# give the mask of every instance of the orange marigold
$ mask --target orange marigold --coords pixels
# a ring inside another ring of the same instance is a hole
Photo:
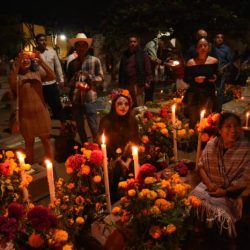
[[[29,236],[28,243],[29,245],[34,248],[39,248],[43,246],[44,244],[44,240],[40,234],[33,233]]]

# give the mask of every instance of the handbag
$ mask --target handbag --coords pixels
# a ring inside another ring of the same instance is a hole
[[[16,108],[14,112],[10,115],[9,122],[9,126],[12,134],[16,134],[20,132],[20,128],[19,115],[19,77],[17,76],[16,93]]]

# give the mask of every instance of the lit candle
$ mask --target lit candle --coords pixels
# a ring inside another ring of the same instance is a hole
[[[138,147],[136,146],[132,146],[132,153],[134,164],[134,173],[135,179],[138,173],[140,168],[138,154]]]
[[[102,142],[101,147],[103,155],[103,162],[104,176],[104,180],[105,188],[106,198],[108,213],[111,213],[111,207],[110,190],[109,183],[108,168],[108,164],[107,151],[105,141],[105,136],[103,132],[102,137]]]
[[[23,166],[25,163],[25,155],[22,153],[18,151],[16,154],[20,164],[21,170],[20,175],[21,173],[21,179],[24,184],[26,181],[26,172],[23,168]],[[29,193],[28,194],[28,189],[25,187],[22,188],[23,194],[23,199],[24,201],[28,201]]]
[[[201,134],[199,131],[198,138],[197,148],[196,161],[196,168],[197,168],[199,157],[200,159],[201,151]],[[201,123],[204,117],[206,110],[202,110],[200,114],[200,123]]]
[[[180,64],[180,62],[176,60],[175,59],[172,63],[172,66],[176,66]]]
[[[53,166],[51,161],[47,159],[46,161],[45,159],[45,163],[47,170],[47,177],[49,189],[50,196],[50,200],[51,204],[53,204],[55,200],[55,190],[54,179],[53,170]]]
[[[248,121],[249,117],[249,112],[247,112],[246,115],[246,126],[248,129],[248,123],[249,125]]]
[[[175,161],[178,161],[178,156],[177,141],[176,123],[176,117],[175,115],[176,105],[173,105],[172,108],[172,118],[173,134],[173,145],[174,157]]]

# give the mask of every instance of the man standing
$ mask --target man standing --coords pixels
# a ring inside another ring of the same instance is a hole
[[[67,71],[67,78],[70,83],[71,91],[71,97],[73,104],[73,117],[76,123],[78,132],[82,143],[86,142],[88,138],[84,126],[84,116],[86,116],[88,124],[90,128],[92,135],[93,141],[96,142],[98,129],[96,105],[97,96],[96,89],[96,84],[99,84],[103,82],[103,72],[100,60],[96,57],[88,54],[88,51],[93,41],[92,37],[88,39],[84,33],[78,33],[76,37],[69,40],[70,44],[75,47],[75,50],[78,56],[73,60],[69,63]]]
[[[119,87],[128,89],[130,93],[133,100],[133,107],[139,106],[144,104],[144,87],[148,89],[152,80],[152,74],[150,62],[148,55],[139,47],[139,38],[136,36],[132,36],[129,38],[128,49],[124,51],[121,59],[119,71]]]
[[[215,107],[216,107],[215,111],[217,112],[221,112],[222,110],[224,91],[224,86],[227,79],[228,81],[230,75],[229,68],[232,64],[232,55],[231,50],[224,42],[224,35],[221,33],[217,33],[214,40],[216,53],[218,57],[219,63],[219,75],[218,73],[219,78],[217,82],[216,90],[217,92],[217,99]]]
[[[58,86],[57,82],[58,83],[62,86],[64,85],[64,79],[61,64],[57,55],[56,51],[52,48],[47,48],[47,39],[45,34],[40,34],[36,35],[36,41],[37,45],[36,49],[40,52],[41,57],[50,68],[55,72],[56,76],[56,81],[53,81],[43,82],[43,95],[46,102],[50,108],[52,112],[53,117],[56,119],[60,120],[61,124],[61,129],[64,129],[65,125],[65,117],[63,111],[62,105],[60,99],[60,95]]]

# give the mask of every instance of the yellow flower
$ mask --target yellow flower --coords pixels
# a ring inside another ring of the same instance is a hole
[[[161,129],[162,129],[162,130],[166,128],[166,124],[162,122],[158,122],[157,124],[156,122],[156,126]]]
[[[163,180],[165,179],[161,180],[161,188],[170,188],[171,186],[170,181],[168,180]]]
[[[102,179],[100,175],[97,175],[93,177],[94,184],[95,183],[100,183]]]
[[[142,135],[141,141],[145,144],[146,144],[150,141],[149,140],[148,136],[144,135],[143,137]]]
[[[89,159],[91,155],[92,151],[90,150],[88,150],[84,148],[81,149],[81,150],[84,156],[86,156],[87,159]]]
[[[171,181],[174,183],[180,183],[181,181],[181,179],[179,175],[177,174],[173,174],[171,177]]]
[[[6,151],[6,153],[5,154],[7,158],[14,158],[15,156],[13,152],[11,151]]]
[[[68,189],[73,189],[75,186],[75,184],[73,183],[69,183],[67,186]]]
[[[200,206],[201,204],[200,198],[199,200],[196,196],[190,196],[189,195],[188,200],[192,206],[196,208]]]
[[[172,208],[172,203],[164,199],[160,198],[161,199],[157,199],[155,202],[155,204],[160,210],[164,211],[168,210]]]
[[[144,179],[144,183],[147,184],[152,184],[156,182],[156,178],[152,177],[147,177]]]
[[[154,239],[158,239],[160,238],[162,234],[161,229],[159,226],[152,226],[149,231],[150,236]]]
[[[136,195],[136,191],[134,189],[130,189],[129,191],[128,189],[128,196],[133,197]]]
[[[145,198],[149,195],[150,191],[149,189],[142,189],[142,190],[139,194],[139,198]]]
[[[174,185],[173,189],[175,194],[179,197],[184,197],[187,193],[187,189],[186,191],[185,185],[181,184],[177,184],[175,185]]]
[[[212,118],[213,122],[217,122],[219,120],[220,116],[221,115],[217,113],[213,115],[212,114]]]
[[[167,128],[163,128],[165,129],[161,129],[161,131],[160,131],[163,135],[168,136],[168,132]]]
[[[184,129],[180,129],[182,130],[178,130],[177,135],[181,137],[185,136],[186,134],[186,130]]]
[[[161,212],[159,208],[160,207],[153,205],[155,206],[153,206],[149,209],[149,213],[152,214],[160,214]]]
[[[55,233],[54,238],[56,243],[59,243],[64,242],[68,240],[68,233],[66,231],[58,229],[59,230],[55,230]]]
[[[121,154],[122,152],[121,148],[117,148],[116,151],[117,154]]]
[[[67,244],[63,246],[62,250],[73,250],[73,246],[71,244]]]
[[[157,189],[156,191],[159,197],[162,198],[166,198],[167,195],[165,191],[161,189]]]
[[[156,192],[154,191],[150,191],[149,195],[146,197],[149,198],[151,200],[155,200],[158,196]]]
[[[126,181],[123,181],[119,182],[118,186],[119,188],[126,189],[127,187],[127,182]]]
[[[83,175],[89,175],[91,169],[90,168],[88,165],[82,165],[81,168],[80,173]]]
[[[44,240],[40,234],[33,233],[29,236],[28,243],[29,245],[34,248],[39,248],[43,246],[44,244]]]
[[[21,169],[27,171],[29,171],[31,169],[31,165],[29,164],[22,164]]]
[[[76,223],[79,224],[84,224],[85,221],[83,217],[79,216],[81,217],[77,217],[76,219]]]
[[[112,210],[112,214],[117,215],[121,212],[121,208],[116,206],[116,208],[115,206]]]

